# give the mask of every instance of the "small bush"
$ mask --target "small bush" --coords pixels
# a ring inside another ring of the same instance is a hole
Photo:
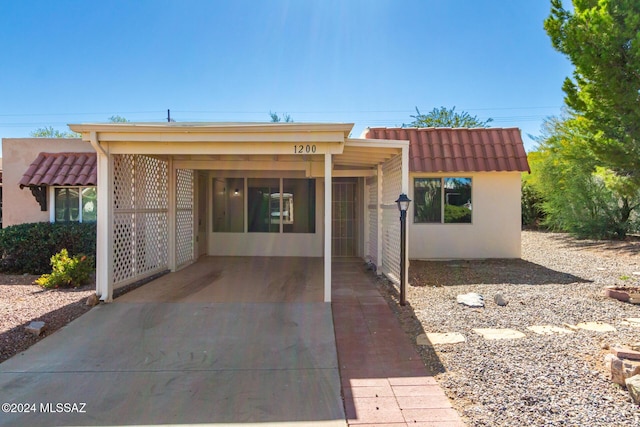
[[[87,284],[90,280],[93,269],[93,261],[85,255],[78,255],[70,258],[67,249],[62,249],[60,252],[52,256],[50,261],[52,268],[52,273],[43,275],[34,282],[47,289],[64,287],[62,288],[78,287]]]
[[[66,248],[72,256],[79,254],[85,254],[91,258],[95,259],[96,243],[96,223],[56,223],[42,222],[13,225],[0,230],[0,272],[23,274],[42,274],[50,271],[50,260],[53,255]]]

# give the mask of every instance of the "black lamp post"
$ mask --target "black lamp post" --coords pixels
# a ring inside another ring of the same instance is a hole
[[[400,270],[401,268],[400,277],[400,305],[402,306],[406,305],[406,277],[405,273],[406,267],[406,216],[411,200],[402,192],[396,201],[400,212],[401,232],[401,242],[400,247],[401,251]]]

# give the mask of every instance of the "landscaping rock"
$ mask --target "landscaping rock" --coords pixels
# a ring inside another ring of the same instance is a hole
[[[457,296],[457,303],[465,305],[471,307],[484,307],[484,297],[477,293],[469,293],[467,294],[462,294]]]
[[[90,307],[93,307],[99,303],[99,300],[96,294],[93,294],[89,296],[86,301],[86,305]]]
[[[497,293],[494,297],[494,302],[499,306],[506,306],[509,302],[504,296],[502,293]]]
[[[455,344],[465,342],[466,338],[460,333],[451,332],[449,333],[428,333],[419,335],[416,339],[417,345],[425,345],[429,346],[445,344]]]
[[[32,321],[30,324],[25,327],[26,331],[27,331],[37,336],[38,336],[42,333],[45,328],[45,322],[41,321]]]
[[[513,329],[503,328],[505,329],[482,328],[477,328],[472,330],[481,335],[485,339],[489,340],[510,339],[514,339],[523,338],[526,336],[521,332]]]
[[[625,380],[635,375],[640,374],[640,361],[634,361],[622,359],[619,358],[613,354],[607,354],[604,360],[606,368],[611,374],[611,380],[615,383],[624,386],[626,385]]]
[[[625,384],[631,397],[635,404],[640,404],[640,375],[634,375],[634,376],[626,379]]]
[[[637,342],[630,345],[630,348],[635,351],[640,351],[640,342]]]
[[[611,353],[615,355],[621,359],[626,359],[640,361],[640,352],[633,350],[629,348],[619,347],[611,347]]]
[[[552,325],[535,325],[526,328],[537,334],[542,335],[556,334],[569,333],[574,333],[571,330],[564,328]]]

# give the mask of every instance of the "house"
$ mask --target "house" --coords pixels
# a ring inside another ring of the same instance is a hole
[[[380,272],[397,282],[400,275],[400,227],[395,199],[403,192],[415,201],[409,219],[408,258],[518,258],[520,254],[520,173],[529,169],[518,129],[368,129],[361,139],[349,137],[354,124],[252,123],[111,123],[69,125],[83,137],[77,140],[4,139],[5,177],[5,225],[34,221],[97,220],[97,292],[103,301],[111,301],[113,289],[167,270],[175,271],[193,263],[201,256],[250,256],[315,257],[323,259],[324,301],[330,301],[333,257],[360,257],[372,261]]]

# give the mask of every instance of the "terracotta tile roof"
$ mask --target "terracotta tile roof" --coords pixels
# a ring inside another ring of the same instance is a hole
[[[530,172],[526,154],[519,128],[369,128],[365,133],[364,138],[373,139],[410,140],[409,162],[410,172],[470,172],[493,171],[513,171]]]
[[[97,185],[97,161],[95,153],[40,153],[27,169],[19,183],[20,188],[31,186],[92,186]]]

